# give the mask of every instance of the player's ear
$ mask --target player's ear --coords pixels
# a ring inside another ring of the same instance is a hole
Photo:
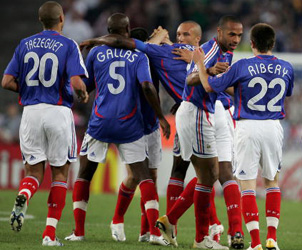
[[[255,43],[251,40],[250,39],[251,48],[254,49],[255,47]]]

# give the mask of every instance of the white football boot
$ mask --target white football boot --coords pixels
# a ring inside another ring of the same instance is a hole
[[[124,223],[113,224],[112,221],[110,225],[112,237],[115,241],[126,241],[126,237],[124,231]]]

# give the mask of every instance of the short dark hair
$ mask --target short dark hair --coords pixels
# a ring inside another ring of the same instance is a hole
[[[231,15],[224,15],[226,16],[222,16],[219,20],[218,25],[220,28],[224,28],[224,27],[227,22],[240,23],[241,25],[241,22],[238,17]]]
[[[251,40],[254,44],[256,49],[260,52],[264,53],[273,49],[275,42],[275,32],[272,26],[269,25],[265,23],[258,23],[251,28],[250,34],[250,38]]]
[[[131,29],[130,33],[130,37],[133,38],[137,39],[144,42],[148,40],[149,36],[147,30],[141,27],[139,27]]]
[[[64,13],[60,4],[54,1],[49,1],[45,3],[39,8],[39,18],[43,25],[45,29],[50,29],[52,28],[59,23],[60,23],[60,15]]]

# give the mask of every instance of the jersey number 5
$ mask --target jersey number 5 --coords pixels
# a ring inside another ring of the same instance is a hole
[[[279,93],[267,103],[267,110],[271,112],[280,112],[282,109],[281,105],[274,105],[283,97],[285,90],[286,84],[284,80],[280,78],[274,78],[268,85],[266,82],[262,77],[255,77],[249,82],[248,87],[253,88],[256,84],[260,84],[261,85],[261,89],[259,93],[253,97],[248,101],[247,105],[251,110],[262,111],[266,111],[266,105],[254,104],[264,98],[269,88],[273,89],[276,85],[280,85],[281,88]]]
[[[115,95],[116,95],[120,93],[124,90],[125,86],[125,80],[123,76],[122,75],[115,72],[117,67],[125,67],[125,61],[115,61],[110,64],[109,70],[109,74],[111,78],[118,81],[119,83],[118,87],[116,89],[112,83],[108,83],[108,88],[110,92],[111,93]]]
[[[47,53],[42,56],[40,60],[36,52],[29,52],[25,55],[24,59],[24,63],[28,63],[30,59],[33,59],[34,64],[33,67],[28,73],[25,78],[25,81],[28,86],[37,86],[39,85],[39,81],[46,87],[51,87],[55,82],[57,78],[58,64],[58,59],[56,55],[52,53]],[[46,65],[47,60],[51,60],[51,68],[50,79],[48,80],[45,79],[45,75]],[[39,80],[37,79],[31,79],[38,70],[38,76]]]

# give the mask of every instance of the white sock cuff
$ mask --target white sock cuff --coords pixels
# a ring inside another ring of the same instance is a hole
[[[87,211],[87,207],[88,203],[84,201],[77,201],[73,202],[73,210],[78,209],[80,209],[86,212]]]
[[[26,176],[26,178],[30,178],[34,180],[36,183],[39,188],[39,182],[37,178],[33,176]]]
[[[58,221],[57,219],[53,218],[47,218],[46,222],[46,226],[54,226],[52,227],[56,228]]]
[[[278,218],[274,217],[266,217],[267,225],[267,227],[272,226],[270,227],[275,227],[276,229],[278,228],[279,220]]]
[[[159,209],[159,202],[158,204],[157,200],[150,200],[146,202],[144,206],[145,206],[145,210],[152,209],[160,210]]]
[[[251,221],[246,224],[246,226],[249,233],[251,231],[257,229],[259,230],[259,222],[257,221]]]
[[[28,189],[23,189],[21,190],[20,190],[18,194],[25,193],[26,193],[28,197],[28,201],[30,199],[32,194],[30,190]]]

